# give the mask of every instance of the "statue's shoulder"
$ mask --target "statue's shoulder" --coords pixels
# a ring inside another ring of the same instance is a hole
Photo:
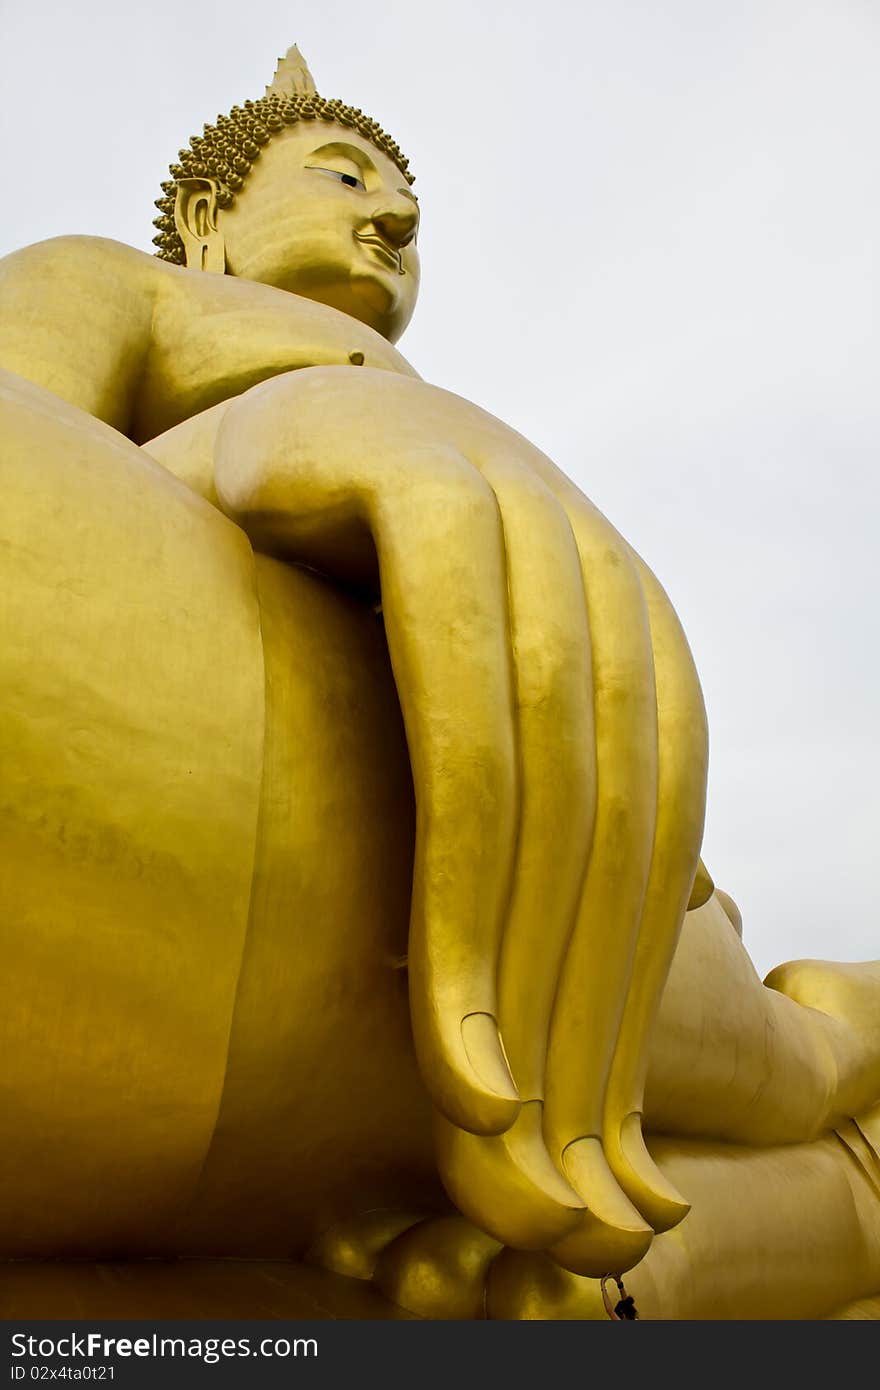
[[[34,243],[13,252],[0,260],[0,274],[5,278],[32,275],[73,275],[77,277],[99,275],[147,281],[156,279],[166,267],[149,254],[113,239],[86,235],[64,235]]]
[[[152,340],[152,327],[161,275],[156,276],[154,257],[116,241],[92,236],[64,236],[29,245],[0,260],[0,366],[124,431],[139,389],[142,365]]]

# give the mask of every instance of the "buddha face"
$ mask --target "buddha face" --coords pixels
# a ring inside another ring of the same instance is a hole
[[[415,307],[419,282],[419,261],[416,240],[420,209],[402,174],[393,161],[350,129],[320,121],[303,121],[277,134],[265,145],[231,208],[215,210],[214,219],[227,273],[280,288],[329,305],[359,319],[393,342],[403,333]]]

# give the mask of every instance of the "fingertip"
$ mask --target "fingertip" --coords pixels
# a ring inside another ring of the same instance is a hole
[[[698,863],[687,906],[687,911],[693,911],[706,904],[715,890],[714,881],[703,863],[701,858]]]
[[[658,1234],[671,1229],[680,1223],[689,1213],[691,1206],[659,1168],[646,1147],[641,1127],[642,1117],[639,1112],[630,1112],[622,1121],[616,1132],[608,1134],[607,1145],[609,1164],[630,1199]]]
[[[551,1162],[542,1138],[540,1121],[541,1103],[537,1101],[524,1104],[515,1125],[502,1136],[478,1136],[449,1124],[441,1115],[435,1119],[435,1142],[441,1179],[456,1207],[478,1226],[507,1245],[520,1249],[546,1249],[572,1230],[584,1213],[584,1202]]]
[[[444,1031],[435,1015],[426,1036],[416,1028],[417,1050],[422,1076],[438,1109],[452,1125],[471,1134],[489,1136],[502,1134],[514,1124],[520,1111],[521,1101],[507,1062],[496,1021],[489,1012],[474,1012],[466,1015]]]
[[[606,1272],[621,1274],[639,1262],[650,1248],[654,1233],[620,1187],[606,1160],[601,1140],[596,1136],[584,1136],[568,1144],[563,1153],[563,1167],[573,1186],[583,1195],[588,1208],[572,1233],[555,1244],[550,1252],[557,1262],[572,1273],[597,1278]]]
[[[578,1192],[554,1164],[547,1149],[543,1132],[543,1103],[540,1099],[523,1103],[516,1123],[504,1137],[504,1142],[512,1160],[533,1185],[536,1191],[562,1208],[574,1213],[584,1212],[586,1204]]]
[[[520,1108],[519,1099],[502,1097],[473,1081],[472,1077],[459,1075],[455,1080],[457,1084],[454,1092],[446,1091],[446,1104],[439,1107],[451,1123],[476,1136],[485,1137],[496,1137],[504,1134],[515,1124]]]
[[[461,1035],[465,1053],[471,1067],[479,1080],[493,1094],[502,1099],[519,1103],[519,1095],[512,1076],[496,1020],[490,1013],[476,1012],[463,1017],[461,1024]]]

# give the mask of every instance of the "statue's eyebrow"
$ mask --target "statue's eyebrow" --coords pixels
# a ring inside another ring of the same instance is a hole
[[[378,176],[378,170],[366,151],[348,143],[337,141],[331,141],[317,147],[306,156],[306,160],[310,160],[320,156],[348,158],[363,171],[370,171]]]

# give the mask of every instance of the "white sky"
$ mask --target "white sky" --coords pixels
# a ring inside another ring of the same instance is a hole
[[[299,6],[274,0],[153,0],[135,10],[114,0],[1,4],[3,212],[0,251],[63,232],[96,233],[150,250],[152,201],[180,145],[219,112],[263,91],[281,51],[298,41],[323,92],[363,107],[393,134],[412,160],[422,207],[423,299],[401,347],[423,376],[488,408],[547,451],[635,544],[667,587],[686,626],[704,683],[713,738],[705,861],[743,908],[746,941],[761,972],[786,957],[880,958],[876,876],[880,814],[877,453],[880,440],[877,309],[880,250],[880,8],[870,0],[579,0],[466,0],[315,1]]]

